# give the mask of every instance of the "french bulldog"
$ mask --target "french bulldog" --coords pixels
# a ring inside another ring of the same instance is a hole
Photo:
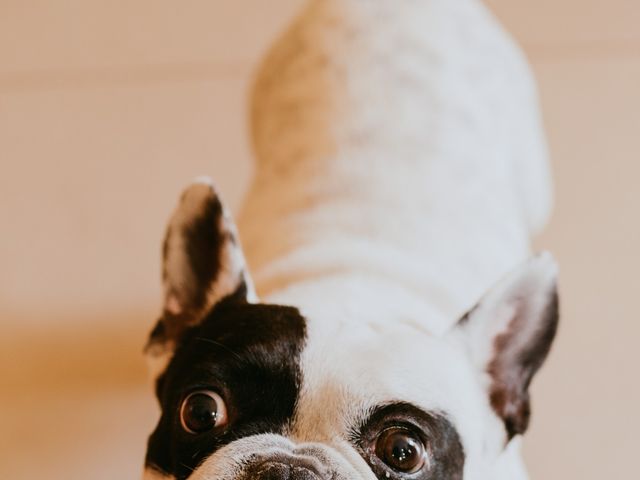
[[[311,0],[266,56],[257,74],[252,97],[252,134],[257,163],[254,180],[240,216],[243,250],[237,228],[210,180],[200,179],[186,189],[169,223],[163,247],[164,302],[161,315],[145,350],[152,364],[161,416],[148,442],[144,479],[237,480],[521,480],[527,478],[519,447],[530,418],[529,383],[548,355],[558,324],[557,266],[549,253],[531,255],[530,237],[543,227],[552,204],[547,158],[532,76],[519,49],[479,0]]]

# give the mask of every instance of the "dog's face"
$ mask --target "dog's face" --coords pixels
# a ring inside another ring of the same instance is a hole
[[[235,231],[211,185],[200,183],[187,189],[170,223],[164,247],[165,312],[152,333],[146,352],[156,364],[156,391],[163,413],[149,440],[144,477],[204,480],[281,479],[315,480],[379,479],[416,480],[509,478],[505,461],[514,437],[525,432],[529,417],[528,384],[548,353],[557,325],[556,267],[548,255],[534,258],[494,288],[448,332],[435,334],[426,329],[420,319],[331,318],[316,311],[302,313],[294,307],[257,303]],[[337,301],[328,297],[318,303]]]

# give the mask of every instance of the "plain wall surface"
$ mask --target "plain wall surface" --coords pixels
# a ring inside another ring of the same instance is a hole
[[[138,478],[146,440],[157,415],[140,350],[160,308],[160,244],[165,222],[183,186],[198,174],[212,175],[233,209],[237,209],[250,179],[251,159],[246,126],[246,95],[252,70],[267,45],[300,5],[302,0],[256,0],[101,2],[90,0],[30,1],[0,0],[0,416],[0,478],[22,479],[47,478],[84,479]],[[640,230],[640,161],[640,4],[635,0],[491,0],[490,4],[527,52],[539,82],[556,183],[556,208],[549,227],[536,244],[555,253],[561,265],[562,322],[558,341],[533,390],[533,424],[524,444],[533,479],[625,479],[635,476],[636,433],[640,430],[640,388],[638,381],[640,323],[637,312]]]

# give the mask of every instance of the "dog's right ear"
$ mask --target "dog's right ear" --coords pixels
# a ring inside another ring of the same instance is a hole
[[[186,329],[198,324],[215,305],[226,297],[233,296],[236,301],[255,302],[256,297],[239,242],[235,226],[209,179],[200,179],[188,187],[181,196],[179,203],[169,222],[163,246],[163,269],[164,303],[161,317],[151,335],[145,351],[154,363],[166,363]]]

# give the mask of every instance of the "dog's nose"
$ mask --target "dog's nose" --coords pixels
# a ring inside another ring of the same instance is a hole
[[[263,480],[321,480],[327,476],[323,474],[325,469],[321,463],[315,457],[299,456],[291,456],[266,459],[256,464],[250,469],[250,473],[247,477],[248,479]]]
[[[313,471],[303,466],[299,466],[276,462],[268,462],[261,465],[252,478],[259,480],[321,480],[319,476]]]

